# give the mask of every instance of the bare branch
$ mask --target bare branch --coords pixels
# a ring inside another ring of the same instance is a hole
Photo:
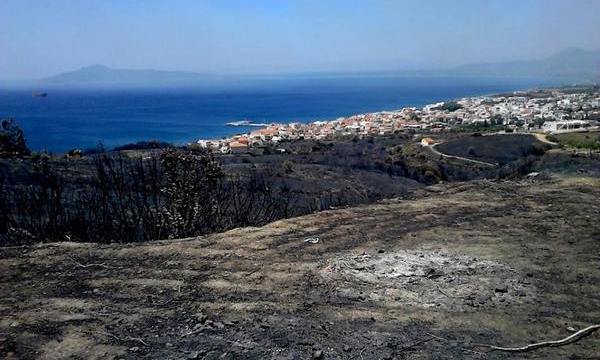
[[[537,343],[530,344],[520,347],[503,347],[485,344],[478,344],[478,346],[489,347],[492,351],[515,352],[526,352],[546,347],[557,347],[562,346],[573,343],[587,336],[600,329],[600,324],[592,325],[577,332],[569,336],[559,340],[549,341],[545,341]]]

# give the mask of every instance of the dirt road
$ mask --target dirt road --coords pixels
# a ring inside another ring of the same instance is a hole
[[[199,238],[141,244],[105,245],[65,243],[0,249],[0,358],[9,359],[240,359],[509,359],[509,354],[490,352],[476,344],[518,345],[568,336],[570,327],[578,329],[600,321],[600,180],[587,178],[565,178],[542,182],[481,182],[436,185],[412,201],[391,200],[375,205],[331,211],[276,222],[260,228],[243,228]],[[597,357],[600,349],[600,337],[598,333],[566,347],[542,349],[512,358],[560,359]],[[303,241],[308,237],[319,238],[317,244]]]
[[[538,133],[530,133],[536,137],[536,139],[544,143],[551,145],[558,145],[558,144],[549,140],[548,139],[546,134]]]
[[[435,154],[442,157],[446,158],[459,160],[479,165],[481,165],[489,167],[495,167],[499,165],[488,162],[476,160],[464,157],[446,154],[441,152],[436,149],[436,146],[440,144],[441,143],[437,143],[427,147],[429,149]]]

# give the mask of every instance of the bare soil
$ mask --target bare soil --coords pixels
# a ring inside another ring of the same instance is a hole
[[[596,333],[574,344],[515,355],[491,351],[477,344],[518,346],[533,342],[569,336],[569,326],[577,330],[600,320],[600,179],[564,176],[542,181],[482,181],[436,185],[422,190],[411,200],[386,200],[373,205],[328,211],[280,221],[258,228],[242,228],[198,238],[137,244],[113,245],[62,243],[0,249],[0,358],[11,359],[266,359],[483,359],[525,358],[548,359],[600,359],[600,334]]]

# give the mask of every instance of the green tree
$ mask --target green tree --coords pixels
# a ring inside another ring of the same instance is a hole
[[[490,122],[493,125],[502,125],[504,121],[503,117],[499,114],[495,114],[491,117]]]
[[[462,108],[462,105],[459,104],[455,101],[448,101],[450,102],[446,102],[439,108],[442,110],[446,110],[450,112],[453,112]]]

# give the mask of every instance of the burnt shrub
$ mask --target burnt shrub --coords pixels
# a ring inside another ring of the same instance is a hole
[[[149,141],[141,141],[134,143],[127,144],[115,147],[113,150],[115,151],[134,150],[142,150],[159,149],[172,147],[173,145],[169,143],[156,140]]]
[[[30,152],[27,146],[23,130],[20,128],[14,120],[9,118],[1,120],[0,125],[0,158],[21,158],[30,154]]]
[[[40,242],[64,241],[109,243],[116,242],[134,242],[201,235],[242,226],[255,226],[293,215],[308,212],[312,209],[297,207],[295,196],[284,183],[274,183],[271,177],[255,172],[245,176],[223,174],[221,165],[209,151],[170,148],[145,153],[141,156],[130,157],[123,153],[103,153],[86,157],[74,162],[65,159],[42,156],[18,162],[0,162],[0,245],[16,245]]]
[[[294,165],[293,161],[289,160],[285,160],[282,164],[283,169],[286,174],[292,173],[294,170]]]
[[[217,225],[213,219],[218,211],[219,202],[218,195],[218,188],[220,180],[223,176],[220,166],[215,160],[211,152],[205,151],[184,150],[171,148],[161,153],[161,161],[165,174],[165,183],[162,190],[165,197],[165,213],[168,219],[169,237],[174,238],[209,232]]]

